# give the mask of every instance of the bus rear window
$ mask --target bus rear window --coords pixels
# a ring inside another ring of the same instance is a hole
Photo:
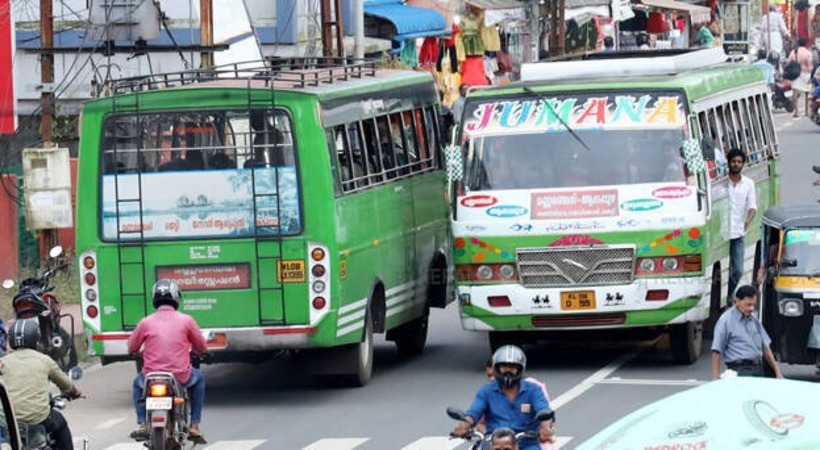
[[[101,145],[102,207],[102,233],[105,240],[169,239],[207,237],[295,234],[301,230],[295,142],[293,138],[291,118],[284,112],[260,109],[249,111],[168,112],[109,116],[105,121]]]

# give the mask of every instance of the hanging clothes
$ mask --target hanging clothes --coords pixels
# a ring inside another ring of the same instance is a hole
[[[425,70],[431,72],[435,70],[439,59],[439,46],[437,38],[431,37],[425,37],[418,55],[419,62],[419,66]]]
[[[445,72],[442,61],[446,54],[449,56],[449,72],[453,73],[457,73],[459,69],[457,50],[457,43],[460,42],[460,29],[458,25],[454,24],[452,26],[452,33],[450,37],[441,41],[436,63],[436,70],[440,72]]]
[[[485,50],[481,37],[481,29],[484,18],[482,14],[476,14],[468,12],[461,19],[461,31],[460,33],[466,56],[478,56],[483,55]]]
[[[403,45],[401,50],[400,57],[401,61],[405,64],[411,67],[417,67],[419,62],[418,55],[416,51],[416,46],[415,39],[408,39],[403,41]]]
[[[484,60],[483,56],[468,56],[462,65],[462,77],[461,82],[470,86],[485,86],[489,84],[485,71]]]
[[[496,52],[501,50],[501,44],[500,39],[499,32],[498,28],[494,25],[486,26],[482,18],[481,25],[481,38],[486,52]]]

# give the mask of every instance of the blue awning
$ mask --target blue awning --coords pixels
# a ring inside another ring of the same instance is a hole
[[[395,34],[391,36],[377,36],[398,41],[421,37],[449,35],[451,31],[446,25],[445,19],[439,12],[429,9],[406,5],[399,0],[371,0],[364,3],[364,14],[389,21],[395,28]]]

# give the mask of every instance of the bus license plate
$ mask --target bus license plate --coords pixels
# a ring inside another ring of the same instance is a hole
[[[172,406],[172,397],[146,397],[146,410],[170,410]]]
[[[561,310],[590,310],[596,308],[595,293],[594,291],[573,291],[569,292],[561,292]]]

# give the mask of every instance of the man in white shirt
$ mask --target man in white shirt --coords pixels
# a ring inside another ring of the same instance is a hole
[[[761,24],[761,45],[768,51],[777,51],[780,56],[784,57],[783,51],[784,45],[784,41],[789,35],[785,22],[777,6],[769,4],[769,13],[762,17]]]
[[[744,236],[756,213],[756,194],[754,182],[749,178],[741,174],[743,168],[746,161],[746,155],[742,150],[732,149],[727,154],[729,173],[729,185],[730,215],[729,219],[730,237],[730,260],[729,291],[726,302],[731,306],[731,300],[734,296],[734,292],[744,272],[745,243]]]

